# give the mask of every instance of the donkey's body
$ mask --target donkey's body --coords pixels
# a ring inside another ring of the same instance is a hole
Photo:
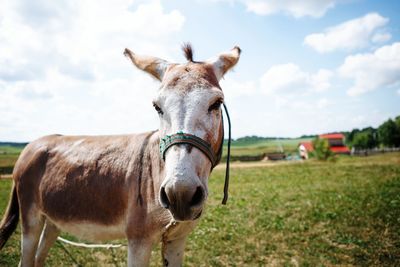
[[[15,167],[14,178],[17,192],[24,192],[19,199],[22,213],[22,222],[26,221],[23,217],[32,216],[33,211],[38,211],[37,217],[43,216],[61,229],[89,240],[100,240],[120,238],[125,237],[127,232],[138,238],[143,238],[143,235],[157,235],[172,218],[168,211],[159,205],[157,195],[162,181],[163,163],[160,159],[158,151],[159,136],[157,132],[135,135],[113,136],[48,136],[33,142],[24,150]],[[140,214],[141,225],[136,224],[133,214]]]
[[[128,266],[148,266],[152,245],[158,241],[163,240],[163,264],[170,266],[181,266],[186,237],[196,224],[201,214],[207,194],[207,180],[212,167],[210,161],[198,147],[184,144],[179,144],[164,151],[165,161],[161,158],[159,151],[160,137],[181,131],[200,138],[214,151],[222,145],[223,139],[222,120],[219,105],[224,98],[217,80],[237,62],[240,51],[237,47],[232,54],[222,55],[215,64],[190,62],[185,65],[171,64],[156,58],[138,56],[126,49],[126,53],[137,67],[148,72],[164,83],[154,103],[161,119],[160,130],[136,135],[104,136],[68,136],[54,135],[41,138],[29,144],[22,153],[15,166],[13,174],[14,184],[11,199],[4,218],[0,226],[0,250],[15,228],[20,214],[22,225],[22,256],[20,266],[42,266],[49,249],[56,239],[61,230],[88,240],[107,240],[121,238],[128,238]]]

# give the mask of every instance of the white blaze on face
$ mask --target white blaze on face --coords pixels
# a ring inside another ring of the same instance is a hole
[[[159,90],[159,94],[155,101],[164,113],[160,117],[160,136],[172,135],[180,132],[192,134],[212,143],[217,143],[219,136],[219,129],[222,117],[220,110],[209,111],[209,107],[217,101],[223,99],[223,92],[218,88],[195,88],[188,91],[181,91],[168,88]],[[203,185],[207,194],[207,182],[211,167],[211,162],[205,154],[195,147],[188,149],[183,146],[172,146],[166,151],[165,158],[166,178],[162,184],[168,183],[185,182],[188,186],[193,186],[199,182]]]

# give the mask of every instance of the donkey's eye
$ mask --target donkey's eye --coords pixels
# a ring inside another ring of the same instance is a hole
[[[161,115],[163,115],[163,111],[162,110],[157,104],[153,103],[153,105],[156,111]]]
[[[222,100],[220,99],[218,100],[211,105],[208,110],[210,112],[213,110],[218,110],[220,107],[222,103]]]

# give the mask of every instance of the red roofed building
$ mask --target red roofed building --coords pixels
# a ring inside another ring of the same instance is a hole
[[[350,154],[350,150],[348,148],[344,143],[345,136],[343,134],[339,133],[334,133],[332,134],[325,134],[319,135],[319,138],[323,139],[327,139],[328,142],[330,147],[330,150],[336,154]],[[314,149],[312,142],[300,142],[298,147],[299,151],[300,157],[304,159],[308,159],[309,155],[307,154],[315,150]]]
[[[336,154],[350,154],[350,150],[348,148],[344,143],[345,136],[343,134],[339,133],[335,133],[331,134],[325,134],[319,135],[319,138],[323,139],[327,139],[331,150],[333,152]]]

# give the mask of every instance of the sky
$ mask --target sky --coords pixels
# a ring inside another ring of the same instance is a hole
[[[400,115],[400,15],[400,1],[352,0],[231,0],[158,1],[118,0],[114,1],[64,0],[0,0],[0,141],[31,141],[47,134],[90,135],[138,133],[158,128],[158,116],[152,105],[152,99],[157,93],[160,83],[136,68],[122,54],[126,47],[139,54],[156,56],[174,62],[185,62],[181,49],[182,43],[189,42],[194,46],[194,60],[207,60],[238,45],[243,50],[238,65],[220,81],[231,116],[234,139],[246,135],[295,137],[305,134],[318,134],[371,126],[376,127],[389,118]]]

